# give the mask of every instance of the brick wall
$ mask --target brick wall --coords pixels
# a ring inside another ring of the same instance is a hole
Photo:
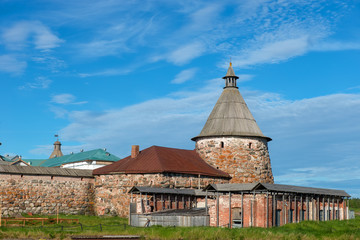
[[[204,176],[199,176],[183,174],[170,174],[127,174],[105,175],[95,176],[95,193],[96,197],[95,202],[95,211],[97,215],[116,215],[124,217],[127,217],[129,212],[129,205],[131,196],[127,192],[134,186],[168,187],[175,188],[203,188],[211,183],[228,183],[228,180],[217,178],[211,178]]]
[[[9,174],[0,174],[0,200],[2,207],[2,216],[16,216],[22,213],[45,214],[56,214],[57,208],[58,207],[60,213],[71,214],[93,214],[93,209],[94,201],[93,197],[94,191],[93,178],[68,177],[52,176],[11,175]]]
[[[207,163],[216,168],[217,167],[221,170],[229,173],[232,178],[229,183],[249,183],[253,182],[270,183],[274,183],[271,166],[267,143],[266,139],[253,137],[216,137],[212,138],[200,139],[196,141],[196,149],[198,153]]]
[[[270,195],[267,201],[266,194],[243,194],[243,227],[267,227],[267,220],[266,216],[267,214],[269,227],[273,227],[273,195]],[[281,195],[276,197],[276,211],[280,212],[278,222],[282,225],[292,222],[297,222],[302,221],[300,218],[300,211],[301,207],[300,196],[297,196],[296,202],[295,204],[295,199],[292,195],[290,202],[287,196],[283,200]],[[337,216],[333,217],[333,211],[339,210],[339,220],[347,219],[346,213],[347,211],[346,202],[339,198],[339,206],[336,199],[332,205],[332,199],[325,198],[324,206],[321,197],[319,200],[320,210],[325,211],[331,210],[330,215],[326,211],[325,216],[325,220],[331,220],[338,219]],[[229,221],[229,194],[223,195],[220,194],[219,199],[219,227],[228,227]],[[217,226],[217,204],[216,197],[213,196],[208,199],[208,203],[210,219],[210,226]],[[304,214],[305,220],[310,220],[319,221],[319,215],[317,199],[309,199],[309,219],[307,219],[307,213]],[[234,219],[235,212],[236,210],[241,211],[241,202],[242,198],[240,194],[232,194],[231,199],[231,205],[232,215],[231,219]],[[302,209],[307,212],[307,205],[304,197],[303,200]],[[290,215],[289,209],[293,210],[292,215]],[[312,217],[313,213],[314,208],[314,218]],[[296,214],[295,211],[295,205],[296,207]]]

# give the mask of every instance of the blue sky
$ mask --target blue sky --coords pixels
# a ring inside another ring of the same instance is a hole
[[[64,153],[77,152],[82,149],[106,148],[112,153],[125,158],[130,152],[131,145],[138,144],[141,149],[154,145],[193,149],[195,144],[189,139],[199,134],[222,89],[224,76],[231,57],[236,74],[240,77],[238,87],[264,134],[272,138],[269,148],[276,183],[344,189],[354,196],[360,197],[360,123],[360,0],[303,0],[285,1],[255,0],[229,1],[0,1],[0,73],[1,85],[0,154],[17,154],[27,158],[47,158],[51,152],[55,134],[59,133]]]

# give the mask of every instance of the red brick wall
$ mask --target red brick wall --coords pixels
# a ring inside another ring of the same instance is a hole
[[[267,203],[266,194],[256,194],[255,196],[252,194],[244,194],[243,207],[243,227],[267,227],[266,212],[267,208],[266,207]],[[282,200],[282,196],[277,196],[276,210],[281,210],[280,217],[280,226],[289,223],[289,207],[291,203],[291,209],[295,210],[295,202],[292,196],[290,204],[287,196],[283,202]],[[229,221],[229,194],[225,195],[220,195],[219,200],[219,227],[228,227]],[[210,226],[217,226],[217,202],[215,197],[210,197],[208,201],[210,220]],[[268,222],[270,228],[273,224],[273,200],[272,195],[269,195],[268,202]],[[231,199],[231,208],[241,208],[241,194],[232,194]],[[346,219],[346,210],[344,218],[344,207],[345,201],[339,200],[340,220]],[[298,195],[297,200],[297,213],[296,215],[297,219],[295,219],[295,211],[293,214],[293,222],[299,222],[300,206],[300,198]],[[310,219],[312,221],[312,208],[311,201],[309,201]],[[306,210],[306,205],[305,198],[303,198],[303,209]],[[322,203],[322,198],[320,198],[320,210],[324,210]],[[325,200],[325,210],[328,208],[327,197]],[[330,198],[330,209],[333,210],[332,200]],[[251,205],[252,203],[253,216],[251,219]],[[318,220],[318,215],[315,214],[314,220]],[[332,213],[329,220],[333,220]],[[334,206],[337,209],[336,199]],[[314,203],[317,208],[316,198]],[[284,216],[284,210],[285,212],[285,219]],[[305,216],[305,221],[306,220],[306,213]]]
[[[206,138],[197,140],[196,145],[196,149],[199,155],[209,164],[216,168],[216,167],[230,174],[232,178],[229,183],[249,183],[253,182],[274,183],[268,149],[266,140],[262,138],[250,137],[214,137],[212,138]],[[223,142],[224,147],[221,146]]]

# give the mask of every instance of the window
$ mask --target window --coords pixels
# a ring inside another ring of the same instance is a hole
[[[221,148],[224,148],[224,142],[221,142],[220,145]]]
[[[251,141],[248,145],[248,146],[251,150],[252,147],[252,145]]]

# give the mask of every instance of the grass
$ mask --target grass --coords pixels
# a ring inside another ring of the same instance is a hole
[[[280,239],[284,240],[301,239],[307,240],[318,239],[347,239],[360,239],[360,217],[351,220],[343,221],[339,221],[317,222],[307,221],[295,224],[288,224],[281,227],[265,229],[261,228],[229,229],[225,228],[203,227],[169,227],[153,226],[149,228],[138,228],[127,226],[127,219],[114,217],[80,216],[71,216],[61,215],[60,218],[78,218],[83,227],[82,231],[80,224],[63,224],[47,225],[41,228],[41,224],[29,225],[25,227],[16,227],[0,228],[0,238],[15,238],[52,239],[70,239],[70,235],[101,235],[118,234],[140,235],[147,239],[244,239]],[[100,233],[100,223],[102,231]]]

